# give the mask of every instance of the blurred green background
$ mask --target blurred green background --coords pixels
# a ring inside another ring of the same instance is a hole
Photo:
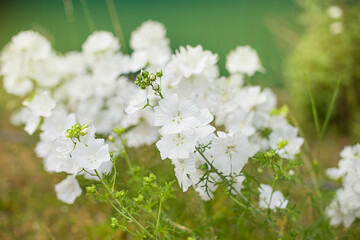
[[[353,89],[355,98],[359,99],[359,92],[352,86],[359,82],[360,30],[359,6],[355,8],[356,0],[299,0],[299,6],[292,0],[213,0],[201,1],[197,0],[169,1],[162,0],[152,1],[140,0],[126,1],[114,0],[118,17],[123,29],[124,37],[128,45],[131,33],[143,22],[150,19],[160,21],[166,26],[172,49],[176,49],[181,45],[195,45],[200,44],[206,49],[219,54],[219,64],[222,74],[227,74],[225,67],[226,54],[239,45],[250,45],[257,50],[260,58],[266,70],[266,74],[257,73],[253,79],[255,84],[272,87],[282,103],[296,102],[290,108],[302,126],[311,143],[316,142],[313,118],[307,90],[303,74],[308,73],[317,103],[321,121],[328,108],[328,103],[334,91],[334,82],[328,80],[343,75],[343,86],[340,90],[339,97],[349,95],[348,89]],[[0,239],[112,239],[121,236],[113,234],[108,226],[108,217],[112,210],[85,197],[78,200],[74,206],[67,206],[57,200],[53,187],[64,177],[60,174],[48,174],[43,169],[42,160],[36,157],[33,150],[37,137],[24,134],[22,129],[11,125],[9,121],[12,109],[19,104],[19,99],[7,93],[0,86]],[[57,51],[64,52],[82,49],[81,45],[92,31],[84,10],[84,2],[88,7],[95,29],[113,31],[113,26],[105,0],[9,0],[0,2],[0,46],[1,50],[19,31],[31,29],[38,31],[49,39]],[[313,152],[321,153],[318,169],[321,176],[327,167],[331,167],[337,164],[339,151],[346,145],[356,143],[349,140],[348,132],[341,131],[325,136],[322,145],[310,144]],[[350,31],[336,37],[329,33],[328,24],[331,20],[325,10],[335,3],[344,9],[344,24]],[[359,118],[349,118],[340,111],[346,104],[339,100],[335,107],[333,127],[337,127],[340,122],[347,125]],[[348,105],[349,113],[358,113],[359,103],[350,99]],[[214,205],[214,209],[228,211],[222,200]],[[342,67],[350,59],[352,64]],[[304,193],[293,191],[299,195]],[[356,132],[349,128],[350,133]]]
[[[261,60],[267,71],[265,75],[257,73],[254,81],[264,86],[283,87],[282,69],[284,56],[284,48],[270,29],[275,28],[279,25],[286,26],[290,29],[301,30],[295,22],[295,17],[299,11],[294,1],[284,0],[228,0],[220,1],[212,0],[204,1],[194,0],[172,1],[159,0],[155,1],[138,0],[128,1],[114,0],[119,20],[122,26],[125,39],[128,43],[132,31],[143,22],[150,19],[160,21],[166,26],[172,49],[176,49],[181,45],[194,45],[201,44],[206,49],[219,54],[220,59],[219,63],[222,74],[226,74],[225,65],[226,54],[239,45],[250,45],[257,50]],[[80,50],[82,44],[91,32],[83,6],[84,0],[13,0],[0,3],[0,48],[3,48],[10,39],[21,30],[34,29],[47,36],[53,43],[56,50],[62,52],[74,50]],[[105,0],[86,0],[87,5],[96,29],[113,31],[112,23]]]

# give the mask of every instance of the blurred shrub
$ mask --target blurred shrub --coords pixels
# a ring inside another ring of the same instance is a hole
[[[341,78],[341,86],[330,125],[334,128],[342,135],[349,134],[353,137],[360,137],[360,131],[360,27],[360,5],[359,1],[331,0],[303,0],[297,2],[303,10],[299,20],[305,28],[304,34],[302,35],[285,65],[285,73],[287,84],[290,90],[295,111],[299,120],[308,128],[314,122],[312,114],[310,100],[305,79],[309,78],[312,91],[314,95],[320,120],[324,119],[332,96],[334,92],[338,78]]]

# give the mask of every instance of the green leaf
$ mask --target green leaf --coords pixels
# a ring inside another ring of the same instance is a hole
[[[311,91],[309,79],[308,78],[306,74],[305,76],[306,82],[308,91],[310,98],[312,109],[312,111],[315,123],[316,131],[318,139],[320,136],[320,126],[317,112],[314,98]]]
[[[341,83],[341,79],[339,78],[337,82],[337,84],[333,95],[328,109],[324,123],[322,127],[320,135],[320,139],[322,139],[323,136],[327,127],[328,123],[333,112],[333,108],[339,91]]]

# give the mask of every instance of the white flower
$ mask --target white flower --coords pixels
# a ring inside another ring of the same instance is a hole
[[[260,194],[259,199],[259,206],[264,209],[271,209],[275,211],[276,211],[276,208],[286,208],[287,204],[288,204],[288,200],[285,199],[283,195],[280,191],[277,191],[273,192],[273,190],[271,186],[263,184],[260,184],[259,190]]]
[[[219,137],[215,137],[212,141],[211,149],[205,153],[209,161],[213,160],[212,161],[213,166],[215,167],[225,175],[229,175],[233,173],[239,174],[242,169],[247,162],[252,152],[252,149],[250,144],[245,136],[239,132],[226,134],[222,132],[218,132]]]
[[[132,49],[137,50],[147,49],[152,47],[155,45],[161,46],[161,47],[169,45],[169,41],[166,37],[166,30],[163,24],[155,21],[150,20],[141,24],[136,30],[132,32],[130,40],[130,45]]]
[[[172,159],[182,159],[189,158],[189,154],[195,150],[196,140],[191,137],[187,137],[179,133],[177,134],[164,134],[160,132],[163,136],[156,144],[156,145],[160,152],[161,158],[163,159],[167,158]]]
[[[96,169],[104,162],[110,161],[109,147],[106,143],[105,145],[103,139],[94,139],[94,140],[90,142],[85,145],[85,144],[81,142],[77,143],[75,148],[73,152],[72,153],[72,157],[79,166],[90,170]]]
[[[113,34],[114,33],[103,31],[96,31],[90,35],[82,46],[83,52],[86,56],[96,58],[98,54],[99,55],[109,53],[113,53],[117,51],[119,51],[120,47],[118,40]]]
[[[176,51],[176,55],[173,56],[173,61],[177,63],[180,72],[183,76],[187,78],[195,74],[200,74],[210,66],[212,66],[217,63],[218,58],[217,54],[213,54],[209,51],[206,50],[204,51],[201,45],[194,47],[187,45],[186,48],[180,45],[180,51]]]
[[[32,112],[34,116],[39,116],[48,117],[50,116],[52,111],[55,107],[56,105],[56,101],[52,99],[49,92],[48,91],[44,91],[34,96],[32,100],[30,102],[26,102],[24,103]]]
[[[201,109],[199,114],[197,117],[198,121],[199,119],[199,123],[195,128],[194,133],[194,137],[197,139],[203,139],[207,137],[212,133],[216,130],[215,129],[213,126],[209,125],[213,120],[214,118],[212,114],[210,113],[208,109],[204,108],[202,109]]]
[[[65,137],[59,137],[59,138],[55,140],[54,144],[56,152],[63,155],[69,155],[73,150],[75,145],[73,141],[69,138]]]
[[[191,136],[193,134],[195,127],[201,123],[197,117],[200,113],[198,109],[194,103],[190,99],[180,104],[178,96],[175,94],[168,99],[164,99],[159,101],[159,106],[155,107],[155,126],[162,126],[161,130],[162,130],[164,134],[169,134],[182,133],[187,136]]]
[[[28,118],[26,119],[25,126],[24,130],[30,135],[32,135],[36,130],[40,122],[40,117],[32,115],[33,114],[29,114]]]
[[[329,26],[330,33],[334,35],[336,35],[342,33],[344,29],[344,24],[341,22],[338,21],[333,23]]]
[[[338,18],[342,17],[343,13],[342,9],[338,6],[332,6],[328,8],[327,12],[330,17],[334,19],[338,19]]]
[[[159,133],[158,128],[157,128],[145,121],[138,124],[128,132],[124,135],[127,140],[127,146],[130,147],[139,147],[145,145],[151,145],[157,141],[159,137]]]
[[[17,34],[17,35],[13,37],[9,47],[9,51],[14,53],[17,54],[22,54],[24,57],[39,60],[37,59],[42,59],[46,58],[51,51],[51,45],[49,41],[41,35],[34,31],[30,30],[28,31],[24,31]]]
[[[81,195],[82,191],[78,182],[73,175],[68,175],[66,179],[55,185],[55,189],[57,196],[57,198],[65,203],[70,204],[74,203],[75,199]]]
[[[180,187],[182,188],[183,192],[186,192],[191,185],[193,184],[191,180],[188,175],[195,174],[196,172],[195,163],[194,159],[190,158],[186,159],[178,159],[180,160],[174,159],[173,162],[175,166],[175,175],[178,181]]]
[[[76,119],[75,114],[69,114],[68,116],[64,110],[55,110],[50,117],[46,117],[40,129],[43,131],[43,136],[48,139],[53,140],[65,135],[66,130],[71,128],[76,122]]]
[[[16,75],[6,75],[3,77],[4,87],[7,92],[18,96],[24,96],[24,95],[32,90],[34,85],[33,83],[28,77],[20,75],[14,74]]]
[[[104,162],[96,169],[99,175],[103,177],[104,174],[106,174],[110,173],[113,167],[113,163],[110,161],[106,161],[108,162]],[[95,175],[96,175],[95,170],[90,170],[86,169],[87,171],[88,172],[84,172],[84,177],[88,179],[95,180],[99,181],[100,179],[99,180],[98,176],[92,176]],[[88,174],[90,173],[93,174],[93,175]]]
[[[149,94],[149,88],[148,88],[144,90],[140,89],[130,100],[129,104],[130,105],[125,108],[125,112],[129,114],[132,114],[143,108],[146,105]]]
[[[332,203],[328,206],[326,210],[326,214],[330,219],[330,224],[336,226],[342,223],[345,227],[349,227],[354,222],[356,218],[360,218],[360,148],[360,143],[352,146],[347,146],[340,152],[341,159],[338,164],[338,168],[331,168],[326,170],[326,173],[330,178],[335,179],[342,178],[343,187],[337,190],[336,195]]]
[[[256,50],[255,50],[249,46],[239,46],[234,50],[233,50],[227,55],[226,66],[227,69],[231,74],[238,73],[246,74],[250,76],[253,76],[256,71],[263,72],[264,72],[264,69],[261,64],[258,56]]]
[[[360,195],[355,192],[349,187],[344,187],[346,188],[341,188],[337,190],[336,196],[332,203],[326,208],[326,215],[331,219],[329,224],[336,226],[342,223],[346,227],[350,227],[355,220],[360,217]]]
[[[294,156],[299,153],[304,140],[303,138],[297,136],[298,134],[298,129],[290,125],[286,124],[280,128],[276,129],[273,130],[269,137],[270,141],[270,145],[273,149],[277,149],[278,148],[277,144],[285,140],[286,144],[282,148],[277,150],[277,154],[278,153],[280,157],[285,158],[292,160],[296,157]]]

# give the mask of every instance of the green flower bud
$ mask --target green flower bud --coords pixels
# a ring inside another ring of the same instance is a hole
[[[268,151],[269,152],[264,153],[264,156],[267,158],[271,158],[275,157],[275,150],[272,149]]]
[[[113,217],[111,217],[110,222],[111,229],[112,227],[115,231],[120,225],[117,219]]]
[[[156,180],[157,179],[156,175],[155,175],[152,173],[150,173],[149,176],[149,178],[152,182]]]
[[[285,147],[288,143],[288,141],[286,140],[282,140],[277,143],[277,147],[279,150]]]
[[[151,81],[155,81],[156,79],[156,75],[152,73],[151,73],[149,78],[150,78]]]
[[[90,186],[88,186],[85,188],[87,193],[88,194],[92,195],[92,194],[96,193],[96,187],[94,184]]]
[[[155,83],[152,83],[152,86],[154,90],[158,90],[159,88],[159,84]]]
[[[140,72],[141,76],[145,78],[149,76],[149,72],[144,70],[140,70],[142,71]]]
[[[162,70],[158,69],[156,73],[157,77],[162,77],[163,75],[163,74]]]
[[[110,142],[114,142],[115,139],[114,138],[111,134],[110,136],[109,134],[108,139]]]
[[[144,196],[141,194],[139,194],[138,197],[134,198],[134,200],[136,203],[140,203],[144,200]]]
[[[119,136],[121,136],[125,131],[125,129],[121,127],[117,128],[112,131]]]
[[[125,190],[121,190],[121,191],[115,193],[114,196],[116,199],[121,199],[125,197],[127,193]]]

